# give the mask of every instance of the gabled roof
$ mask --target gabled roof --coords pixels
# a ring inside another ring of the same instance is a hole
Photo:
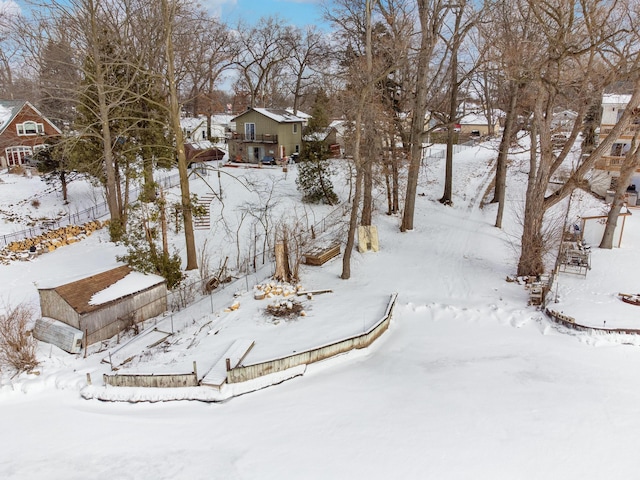
[[[234,117],[233,115],[227,114],[215,114],[210,117],[212,118],[211,119],[212,125],[227,125],[233,121]]]
[[[0,99],[0,135],[4,132],[7,127],[24,107],[28,106],[31,109],[54,129],[59,134],[63,133],[58,127],[48,119],[36,108],[28,101],[20,100],[4,100]]]
[[[102,292],[111,287],[129,275],[134,273],[129,266],[124,265],[114,269],[103,272],[83,279],[59,286],[53,289],[63,299],[79,314],[84,314],[102,308],[107,301],[102,301],[96,304],[94,297],[100,292]],[[137,274],[144,277],[148,277],[146,282],[136,278],[136,286],[124,294],[119,295],[121,297],[141,291],[165,281],[163,278],[156,275],[149,275]]]
[[[4,130],[11,122],[26,103],[25,101],[9,100],[0,100],[0,135]]]
[[[284,109],[266,108],[251,108],[233,118],[234,122],[238,118],[250,111],[254,111],[263,115],[279,123],[292,123],[303,122],[306,120],[297,116],[296,116]]]
[[[336,131],[335,127],[330,126],[315,132],[308,134],[303,137],[303,140],[308,141],[306,142],[313,141],[323,141],[327,139],[332,132]]]
[[[206,117],[196,117],[198,118],[190,117],[181,118],[180,123],[182,128],[189,128],[194,130],[204,125],[206,129]]]
[[[469,113],[461,118],[458,123],[462,125],[488,125],[487,116],[483,114]],[[495,124],[498,120],[497,117],[493,120]]]
[[[303,112],[299,110],[298,110],[296,114],[296,116],[304,120],[308,120],[312,118],[312,115]],[[288,112],[288,113],[293,115],[295,113],[294,112],[293,108],[290,107],[285,110]]]

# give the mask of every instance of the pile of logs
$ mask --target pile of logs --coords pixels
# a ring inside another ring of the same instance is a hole
[[[79,226],[75,225],[70,225],[52,230],[35,237],[9,243],[7,246],[0,250],[0,262],[6,264],[11,261],[16,260],[25,260],[33,256],[52,251],[62,246],[73,244],[91,235],[93,232],[101,229],[108,224],[108,221],[103,222],[96,220]]]
[[[257,285],[254,288],[254,298],[257,300],[262,300],[266,298],[272,298],[275,296],[280,296],[287,297],[295,294],[303,288],[300,285],[294,286],[287,283],[273,282]]]

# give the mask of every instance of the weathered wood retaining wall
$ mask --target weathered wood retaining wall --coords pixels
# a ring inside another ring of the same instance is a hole
[[[640,329],[609,328],[601,328],[582,325],[576,322],[575,318],[563,314],[547,308],[545,312],[550,319],[556,323],[569,328],[579,331],[596,331],[604,333],[618,333],[636,335],[640,335]]]
[[[367,331],[362,334],[313,349],[287,356],[251,365],[240,365],[227,371],[227,383],[238,383],[254,379],[268,374],[285,370],[294,367],[319,361],[356,349],[366,348],[387,330],[392,317],[393,310],[398,295],[394,293],[391,297],[384,315],[380,320]]]
[[[120,387],[153,387],[170,388],[198,386],[198,379],[196,365],[194,361],[194,372],[185,374],[121,374],[111,375],[103,374],[104,385]]]

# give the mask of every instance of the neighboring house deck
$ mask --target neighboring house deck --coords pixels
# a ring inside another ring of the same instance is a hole
[[[61,135],[61,130],[49,120],[28,101],[8,100],[0,100],[0,167],[7,168],[14,166],[21,165],[39,149],[44,148],[45,142],[49,137],[57,137]]]
[[[596,162],[594,169],[596,181],[592,181],[592,189],[601,196],[606,196],[606,191],[612,188],[617,182],[625,156],[631,146],[633,137],[640,126],[640,117],[635,117],[631,124],[614,142],[609,152]],[[620,118],[630,100],[631,95],[605,94],[602,101],[602,114],[599,135],[599,142],[604,141]],[[640,188],[640,169],[638,169],[632,180],[630,187],[635,185],[636,188]]]
[[[232,160],[251,163],[259,163],[263,157],[270,156],[277,160],[282,159],[294,153],[299,153],[301,148],[303,124],[305,120],[282,109],[260,108],[251,108],[234,118],[236,125],[236,130],[229,143],[229,156]]]

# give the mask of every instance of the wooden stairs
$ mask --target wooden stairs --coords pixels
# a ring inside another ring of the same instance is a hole
[[[202,207],[206,210],[206,214],[199,216],[194,216],[193,219],[194,228],[197,230],[206,230],[210,229],[211,224],[210,211],[211,202],[215,199],[215,195],[211,194],[208,194],[198,198],[197,206]]]

